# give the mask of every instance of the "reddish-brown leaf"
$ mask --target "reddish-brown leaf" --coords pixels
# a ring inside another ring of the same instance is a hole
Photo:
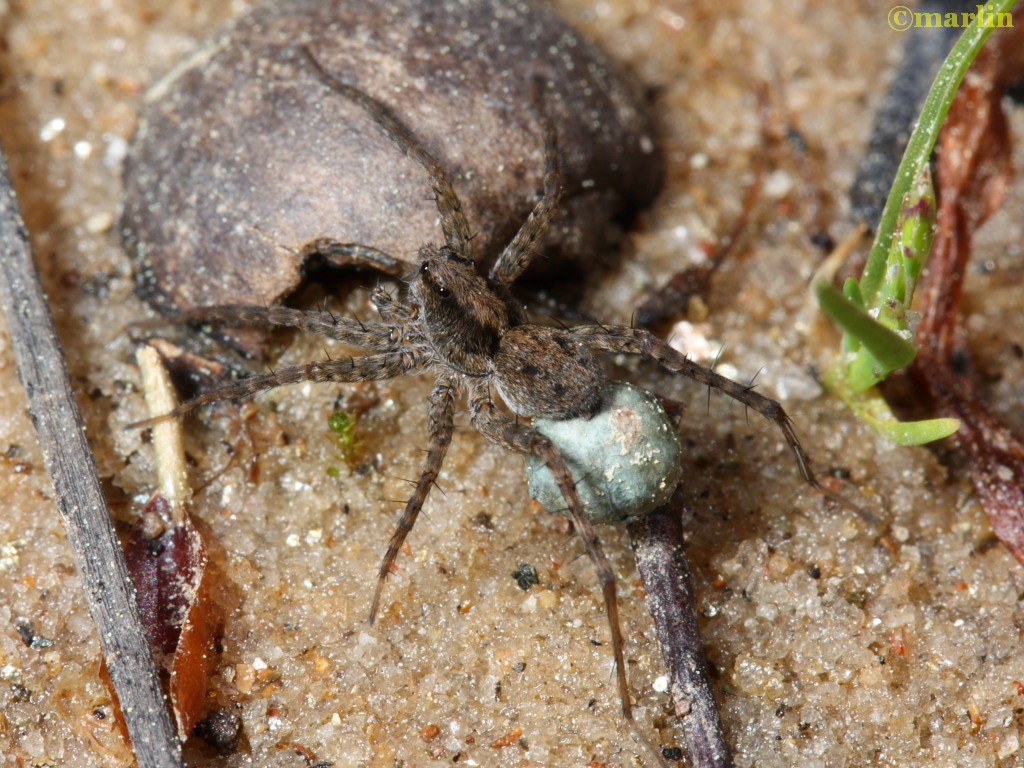
[[[136,600],[149,643],[164,681],[180,737],[185,740],[205,711],[207,678],[214,658],[214,643],[217,629],[216,612],[211,609],[206,547],[201,534],[186,514],[181,522],[155,536],[151,536],[149,523],[155,519],[167,519],[167,501],[157,494],[147,505],[141,522],[133,526],[121,537],[129,571],[136,590]],[[120,723],[122,717],[119,707],[115,708]]]
[[[1002,101],[1006,85],[1024,79],[1024,33],[1020,30],[1024,14],[1017,12],[1014,28],[1002,31],[983,50],[956,97],[939,141],[937,188],[939,201],[938,228],[919,304],[922,317],[917,336],[920,351],[912,371],[932,397],[939,412],[959,418],[963,424],[955,439],[968,458],[972,482],[998,537],[1021,562],[1024,558],[1024,443],[998,421],[974,396],[975,382],[959,314],[965,272],[971,253],[972,234],[1001,206],[1013,177],[1011,143]]]

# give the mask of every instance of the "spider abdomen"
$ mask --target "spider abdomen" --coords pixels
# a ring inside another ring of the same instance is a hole
[[[505,333],[493,358],[494,383],[505,403],[519,416],[554,419],[589,418],[599,410],[606,381],[602,370],[592,352],[583,344],[573,339],[563,331],[535,325],[520,325]]]

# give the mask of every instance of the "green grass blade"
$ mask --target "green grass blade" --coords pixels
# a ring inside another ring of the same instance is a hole
[[[909,341],[891,329],[881,325],[864,310],[825,281],[819,281],[813,285],[819,304],[828,317],[847,333],[858,340],[874,360],[864,364],[870,369],[877,372],[865,386],[862,375],[855,389],[861,391],[872,385],[890,372],[908,366],[916,355],[916,347]],[[864,360],[863,349],[859,356]]]
[[[864,392],[854,392],[847,386],[841,366],[842,361],[838,361],[825,374],[825,384],[843,400],[856,414],[860,420],[866,424],[875,432],[894,444],[905,446],[922,445],[942,439],[955,433],[961,425],[957,419],[941,418],[909,422],[899,422],[876,387]]]
[[[948,111],[963,79],[985,41],[993,30],[993,26],[978,26],[983,14],[978,14],[972,26],[967,29],[953,48],[939,72],[924,104],[918,123],[909,141],[885,206],[877,234],[860,282],[861,292],[867,304],[871,304],[879,291],[901,204],[921,168],[927,165]],[[995,0],[984,6],[987,18],[998,18],[999,14],[1011,12],[1017,0]]]
[[[863,393],[857,393],[843,399],[862,421],[878,434],[895,444],[903,446],[922,445],[951,436],[959,429],[960,423],[957,419],[944,418],[907,422],[898,421],[881,395],[875,390]]]

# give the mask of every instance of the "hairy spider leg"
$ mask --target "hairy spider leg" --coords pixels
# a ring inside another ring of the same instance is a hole
[[[273,327],[288,327],[324,336],[349,345],[385,352],[395,350],[391,326],[386,324],[362,321],[337,315],[327,311],[301,310],[278,306],[234,305],[220,305],[198,308],[163,318],[141,322],[135,325],[142,328],[174,324],[212,324],[220,326],[238,326],[261,325]]]
[[[566,502],[570,517],[596,571],[603,595],[611,637],[618,686],[624,718],[632,722],[633,718],[624,658],[623,641],[618,613],[616,578],[576,489],[575,482],[563,457],[550,440],[532,428],[497,410],[492,401],[488,385],[482,380],[472,380],[469,384],[471,420],[476,429],[492,442],[518,453],[535,455],[544,461],[559,487]]]
[[[415,308],[395,297],[392,293],[382,286],[378,285],[371,291],[370,298],[371,302],[385,323],[402,326],[411,324],[418,320],[418,315]]]
[[[428,423],[430,441],[426,459],[412,495],[408,500],[382,560],[369,615],[370,624],[374,622],[378,611],[384,584],[392,566],[404,542],[414,525],[432,486],[436,481],[452,438],[454,427],[454,406],[459,382],[452,376],[440,375],[429,398]]]
[[[308,47],[303,46],[302,51],[317,76],[325,86],[339,93],[362,108],[372,119],[384,134],[407,156],[414,160],[428,172],[437,207],[439,212],[446,245],[458,255],[465,258],[471,258],[471,233],[459,199],[456,194],[447,173],[440,164],[418,141],[409,129],[382,103],[356,88],[343,82],[325,70]]]
[[[430,358],[421,353],[405,351],[401,352],[389,352],[363,356],[315,362],[283,368],[231,382],[204,393],[178,406],[166,414],[130,424],[127,428],[146,427],[190,412],[204,405],[219,401],[245,398],[266,390],[285,385],[306,382],[350,382],[388,379],[403,375],[425,366]]]
[[[370,300],[380,315],[382,320],[391,326],[391,340],[396,349],[411,345],[426,346],[426,341],[418,329],[418,316],[416,308],[402,301],[383,287],[378,285],[371,292]]]
[[[751,387],[739,384],[694,362],[685,355],[672,348],[668,343],[648,331],[628,326],[587,325],[574,327],[568,333],[597,351],[639,355],[653,360],[671,373],[680,373],[698,382],[717,389],[754,410],[778,426],[795,458],[805,481],[817,490],[824,492],[810,468],[809,458],[800,444],[790,419],[779,403],[754,391]]]
[[[495,283],[508,286],[517,280],[537,255],[561,202],[562,193],[557,135],[553,122],[540,105],[542,82],[534,79],[534,98],[543,132],[546,168],[544,180],[544,194],[512,240],[507,244],[490,270],[489,279]]]

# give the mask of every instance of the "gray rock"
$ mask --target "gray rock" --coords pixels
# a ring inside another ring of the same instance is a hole
[[[549,267],[570,258],[592,262],[608,255],[617,220],[652,200],[661,185],[661,161],[641,99],[606,57],[541,4],[488,0],[436,3],[419,0],[285,0],[260,6],[202,47],[150,90],[126,166],[122,236],[137,263],[139,293],[164,313],[226,303],[266,304],[294,292],[308,269],[330,257],[314,248],[320,238],[371,246],[411,263],[422,245],[442,241],[426,173],[386,139],[361,108],[323,86],[301,51],[305,45],[326,71],[381,101],[409,128],[449,173],[474,231],[475,257],[488,265],[524,221],[541,194],[545,165],[538,109],[550,115],[558,132],[564,189],[563,212],[549,235]],[[546,84],[541,105],[534,97],[535,80]]]

